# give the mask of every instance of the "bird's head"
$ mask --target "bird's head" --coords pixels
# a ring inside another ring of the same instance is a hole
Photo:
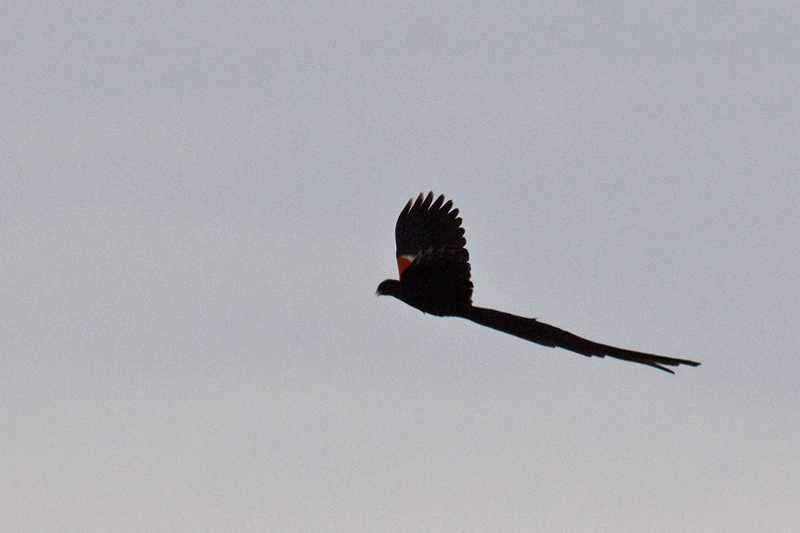
[[[377,289],[376,294],[377,296],[384,295],[388,295],[397,297],[401,291],[401,286],[400,281],[391,279],[387,279],[380,283]]]

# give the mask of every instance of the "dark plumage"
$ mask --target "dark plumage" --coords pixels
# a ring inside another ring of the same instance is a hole
[[[445,202],[443,194],[435,199],[431,191],[427,196],[420,194],[416,201],[410,200],[398,218],[395,231],[399,280],[385,280],[378,287],[377,294],[393,296],[425,313],[440,316],[452,316],[465,318],[474,322],[545,346],[562,348],[587,356],[610,357],[647,365],[672,373],[666,366],[700,366],[698,362],[633,351],[593,342],[537,320],[472,305],[472,283],[470,279],[469,255],[460,218],[451,201]]]

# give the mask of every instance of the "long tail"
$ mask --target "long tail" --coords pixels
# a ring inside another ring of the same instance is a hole
[[[697,367],[700,363],[688,360],[664,357],[658,355],[627,350],[590,341],[553,326],[540,322],[535,319],[523,317],[491,309],[476,307],[472,306],[461,316],[476,323],[544,346],[561,348],[581,354],[588,357],[594,356],[601,357],[607,356],[651,366],[670,373],[675,373],[661,365],[672,366],[687,365]]]

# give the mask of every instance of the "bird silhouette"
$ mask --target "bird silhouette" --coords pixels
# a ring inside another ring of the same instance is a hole
[[[545,346],[562,348],[585,356],[610,357],[651,366],[670,373],[675,373],[665,366],[700,366],[698,362],[624,349],[594,342],[534,319],[472,305],[473,285],[470,278],[469,255],[458,209],[453,208],[452,200],[446,201],[442,194],[434,201],[433,192],[409,201],[397,219],[395,231],[399,280],[387,279],[378,285],[377,294],[392,296],[425,313],[437,316],[461,317],[481,325]]]

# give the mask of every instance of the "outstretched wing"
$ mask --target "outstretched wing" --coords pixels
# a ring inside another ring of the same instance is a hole
[[[465,305],[470,305],[473,286],[470,277],[469,255],[458,209],[453,208],[452,201],[446,201],[442,194],[434,201],[433,193],[429,192],[427,196],[420,194],[416,200],[410,200],[398,217],[396,228],[397,261],[400,279],[410,303],[425,312],[438,315],[448,315]]]
[[[444,195],[440,195],[434,202],[433,193],[429,192],[427,196],[420,194],[416,200],[410,199],[398,218],[395,231],[398,263],[400,276],[412,261],[425,252],[432,250],[449,250],[464,249],[466,242],[464,235],[464,230],[461,226],[462,219],[458,216],[459,210],[453,208],[452,200],[445,203]]]

